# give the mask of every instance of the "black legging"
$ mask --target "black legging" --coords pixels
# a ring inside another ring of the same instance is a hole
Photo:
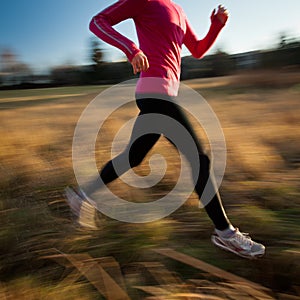
[[[152,98],[143,98],[136,101],[137,105],[140,110],[139,116],[150,113],[160,114],[165,115],[179,122],[187,130],[194,141],[198,151],[200,164],[200,167],[198,179],[195,183],[195,190],[200,198],[207,183],[213,185],[213,184],[209,178],[210,172],[210,161],[208,157],[204,152],[202,147],[190,123],[187,119],[181,107],[174,102]],[[134,140],[139,127],[139,119],[137,118],[132,131],[131,139],[127,147],[127,149],[106,164],[100,173],[101,178],[105,184],[110,183],[124,173],[130,168],[137,166],[141,163],[147,154],[159,139],[162,134],[154,133],[145,134]],[[222,205],[219,195],[216,190],[214,197],[205,207],[207,213],[217,229],[222,230],[227,229],[230,224]],[[120,167],[117,174],[113,166],[113,165],[117,160]],[[128,154],[130,166],[125,163],[121,163],[128,160]],[[187,157],[193,170],[193,162]]]

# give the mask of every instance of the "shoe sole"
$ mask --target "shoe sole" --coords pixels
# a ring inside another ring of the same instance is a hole
[[[65,196],[68,204],[72,212],[75,217],[76,223],[82,227],[88,228],[94,230],[98,230],[98,229],[97,225],[93,222],[92,223],[90,222],[84,221],[84,218],[82,218],[82,209],[86,208],[87,209],[91,209],[89,208],[95,209],[90,203],[84,200],[80,194],[75,191],[72,187],[69,187],[65,188]],[[78,204],[80,204],[80,208],[78,209],[77,210]],[[92,218],[95,218],[94,214]],[[93,213],[95,213],[94,210]]]
[[[241,257],[253,260],[256,259],[263,257],[265,253],[265,250],[263,253],[261,252],[252,253],[251,255],[248,255],[241,253],[223,245],[223,244],[218,243],[215,236],[212,236],[211,239],[213,244],[220,248],[224,250],[235,254]]]
[[[79,217],[80,213],[80,208],[78,209],[77,207],[82,205],[83,200],[74,189],[70,187],[66,187],[64,193],[68,204],[71,209],[72,212],[75,216]]]

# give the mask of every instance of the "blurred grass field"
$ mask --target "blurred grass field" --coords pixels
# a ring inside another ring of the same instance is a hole
[[[0,153],[0,284],[0,294],[10,295],[11,299],[103,299],[84,281],[72,286],[57,286],[65,272],[60,265],[50,260],[40,258],[55,249],[65,253],[87,253],[94,257],[113,256],[123,266],[152,257],[148,249],[158,247],[172,247],[279,292],[298,294],[300,287],[300,119],[300,73],[254,73],[207,79],[195,79],[184,83],[200,92],[213,108],[221,123],[226,138],[228,159],[225,177],[220,190],[228,215],[234,224],[267,246],[266,257],[258,261],[247,261],[217,249],[210,243],[210,235],[213,228],[205,213],[198,208],[196,195],[192,195],[184,205],[170,216],[160,221],[148,224],[124,224],[103,216],[99,217],[99,230],[89,231],[75,225],[63,195],[64,188],[69,185],[76,185],[72,167],[72,139],[77,120],[88,103],[108,86],[96,86],[70,87],[34,90],[0,91],[0,134],[1,138]],[[109,186],[116,194],[129,199],[149,200],[154,195],[158,197],[167,193],[176,181],[180,165],[176,151],[162,138],[151,153],[161,153],[168,161],[168,168],[163,180],[153,189],[142,191],[130,188],[118,180]],[[105,124],[102,142],[96,149],[99,168],[109,157],[110,141],[124,121],[136,115],[138,110],[130,104]],[[135,170],[139,175],[145,175],[150,171],[146,161]],[[188,270],[179,270],[185,277]]]

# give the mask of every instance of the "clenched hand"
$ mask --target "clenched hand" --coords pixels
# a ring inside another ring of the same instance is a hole
[[[224,6],[220,5],[219,4],[217,11],[215,10],[217,9],[214,9],[211,15],[211,21],[212,21],[216,18],[218,18],[221,23],[225,25],[227,21],[228,17],[228,12]]]
[[[139,52],[139,53],[135,55],[131,62],[133,69],[134,74],[137,74],[139,72],[146,71],[149,67],[149,63],[147,57],[143,52]]]

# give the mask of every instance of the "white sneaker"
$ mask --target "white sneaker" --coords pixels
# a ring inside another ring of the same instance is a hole
[[[241,233],[237,227],[233,235],[228,238],[224,238],[218,235],[216,231],[213,234],[211,238],[212,242],[217,246],[223,249],[231,252],[242,257],[250,259],[254,259],[263,256],[265,253],[265,246],[256,242],[252,241],[251,237],[246,233]]]
[[[97,212],[94,206],[85,199],[84,195],[83,195],[79,192],[77,193],[73,188],[67,187],[65,190],[65,194],[67,201],[67,202],[70,207],[73,214],[77,217],[77,221],[79,225],[92,229],[97,229],[96,218],[97,214],[95,213]]]

